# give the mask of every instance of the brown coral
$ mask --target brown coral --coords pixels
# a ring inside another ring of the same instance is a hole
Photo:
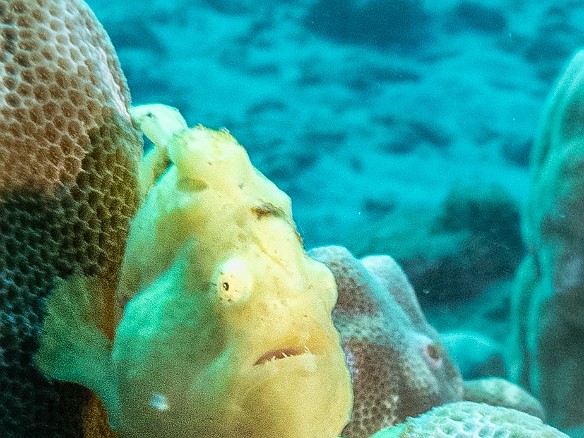
[[[336,277],[338,291],[338,301],[333,313],[335,325],[341,334],[342,342],[352,376],[354,395],[354,407],[351,421],[343,431],[343,436],[348,438],[367,437],[381,428],[402,422],[409,416],[415,416],[441,404],[462,399],[463,394],[462,379],[441,346],[437,333],[427,322],[418,304],[414,292],[405,275],[393,259],[387,256],[373,256],[358,260],[343,247],[323,247],[311,250],[310,255],[328,266]]]
[[[136,176],[141,150],[141,139],[133,128],[128,114],[129,94],[113,49],[105,32],[87,5],[77,0],[9,0],[0,2],[0,366],[0,429],[6,437],[40,436],[51,437],[81,436],[80,417],[87,395],[79,386],[50,384],[34,368],[32,362],[43,320],[43,301],[50,292],[57,277],[63,278],[75,273],[98,276],[112,294],[117,279],[130,217],[137,206]],[[111,335],[113,328],[112,314],[104,313],[100,327]],[[106,303],[114,296],[105,296]]]

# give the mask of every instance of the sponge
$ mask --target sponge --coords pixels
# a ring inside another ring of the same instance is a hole
[[[539,397],[551,424],[564,428],[584,427],[584,381],[582,377],[584,370],[584,223],[582,216],[584,205],[584,57],[584,49],[575,54],[560,77],[549,97],[535,145],[531,162],[532,180],[529,198],[523,218],[524,237],[529,250],[516,275],[512,306],[513,341],[509,349],[509,368],[511,377]]]

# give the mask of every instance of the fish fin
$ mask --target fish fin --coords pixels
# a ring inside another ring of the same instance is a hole
[[[142,161],[140,169],[139,186],[141,199],[144,199],[149,190],[170,165],[170,160],[168,152],[168,145],[176,134],[188,129],[187,123],[176,108],[160,104],[151,104],[147,105],[141,105],[130,108],[130,113],[132,118],[146,137],[152,141],[154,148],[148,152]]]
[[[47,378],[78,383],[93,390],[105,404],[111,424],[115,426],[119,411],[119,401],[117,379],[111,358],[112,343],[98,327],[97,321],[102,304],[103,289],[98,279],[73,275],[65,280],[58,279],[54,290],[45,303],[46,316],[44,320],[39,349],[35,357],[35,365]]]

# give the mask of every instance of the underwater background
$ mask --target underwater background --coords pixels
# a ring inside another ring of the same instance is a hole
[[[97,17],[82,0],[0,0],[0,436],[73,438],[202,436],[381,438],[401,434],[421,436],[542,436],[584,438],[584,48],[584,2],[524,3],[520,1],[313,0],[272,2],[180,1],[89,2]]]
[[[403,265],[429,319],[439,331],[472,330],[487,336],[489,353],[508,336],[510,284],[524,251],[519,218],[529,190],[529,156],[546,98],[558,74],[573,52],[584,43],[584,1],[417,1],[413,0],[189,1],[148,1],[116,2],[93,0],[88,2],[112,39],[130,87],[134,104],[161,102],[177,107],[189,123],[228,129],[248,151],[254,164],[292,198],[294,217],[307,248],[329,244],[344,245],[356,255],[376,253],[390,254]],[[490,373],[504,375],[502,361],[494,360]]]
[[[529,151],[545,99],[562,66],[584,41],[584,3],[572,1],[527,2],[519,1],[306,0],[296,1],[147,1],[115,2],[92,0],[88,2],[111,37],[128,80],[134,103],[165,102],[178,108],[190,123],[227,128],[248,150],[256,166],[293,198],[295,218],[308,247],[328,243],[352,244],[363,240],[380,220],[403,209],[436,210],[454,187],[486,187],[497,185],[519,204],[527,191]]]

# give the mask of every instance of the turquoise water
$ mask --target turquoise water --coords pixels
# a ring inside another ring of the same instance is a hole
[[[527,169],[530,149],[545,98],[562,66],[582,42],[581,7],[566,1],[564,6],[539,2],[536,6],[522,2],[308,1],[296,2],[277,1],[267,4],[218,2],[89,2],[112,38],[127,77],[135,103],[162,102],[178,107],[190,123],[228,128],[248,150],[255,164],[292,197],[297,221],[308,244],[341,243],[349,246],[358,234],[399,208],[435,209],[454,187],[499,185],[520,203],[528,189]]]

